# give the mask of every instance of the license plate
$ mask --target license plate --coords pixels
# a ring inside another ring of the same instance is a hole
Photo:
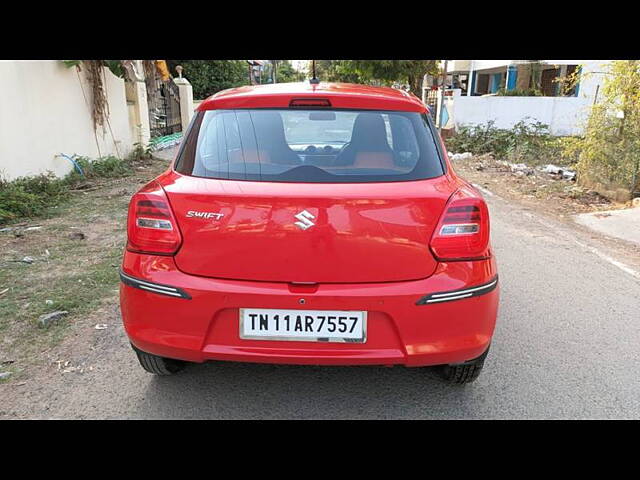
[[[362,343],[366,342],[366,327],[367,311],[328,311],[306,310],[260,309],[240,309],[240,338],[245,339],[331,342],[343,342]]]

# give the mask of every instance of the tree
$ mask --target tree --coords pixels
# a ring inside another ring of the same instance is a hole
[[[262,83],[272,83],[273,79],[273,62],[276,61],[276,83],[282,83],[297,82],[305,80],[305,74],[294,69],[290,62],[287,60],[270,60],[265,63],[265,68],[263,72],[263,79]]]
[[[437,60],[318,60],[316,64],[316,70],[320,79],[328,81],[336,81],[377,85],[390,85],[396,83],[406,84],[414,95],[421,97],[423,78],[425,74],[438,74]]]
[[[350,60],[316,60],[316,75],[318,79],[331,82],[360,83],[371,83],[371,78],[365,78],[355,67]],[[312,73],[311,61],[308,69],[310,77]]]
[[[353,61],[357,69],[365,75],[383,82],[387,84],[396,82],[401,83],[408,84],[410,91],[416,96],[421,97],[422,93],[422,84],[424,75],[428,73],[433,75],[438,73],[437,61],[433,60],[381,60],[377,61]]]
[[[192,84],[194,98],[199,99],[205,98],[221,90],[249,84],[248,83],[248,65],[245,60],[166,60],[172,75],[176,75],[175,67],[180,64],[183,68],[183,76]]]
[[[288,60],[283,60],[281,65],[279,62],[277,68],[278,78],[278,82],[295,82],[304,81],[306,78],[306,73],[296,70]]]
[[[303,72],[300,72],[295,69],[288,60],[275,60],[276,64],[276,73],[277,77],[276,79],[277,83],[299,82],[305,80],[306,76]],[[273,59],[265,64],[265,69],[262,76],[262,83],[271,83],[273,78]]]
[[[632,194],[640,190],[640,62],[636,60],[610,62],[598,103],[592,106],[585,130],[584,137],[576,139],[569,147],[571,152],[578,154],[578,171],[582,177],[599,183],[621,185],[628,189]]]

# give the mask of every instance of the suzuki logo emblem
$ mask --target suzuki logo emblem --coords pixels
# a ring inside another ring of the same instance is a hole
[[[315,225],[316,224],[310,220],[317,218],[315,216],[306,210],[304,210],[299,213],[295,215],[295,218],[300,220],[294,223],[303,230],[305,230]]]

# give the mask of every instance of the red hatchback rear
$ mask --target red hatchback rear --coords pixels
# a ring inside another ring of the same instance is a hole
[[[446,379],[460,384],[474,380],[480,372],[489,347],[496,320],[498,299],[496,264],[489,243],[489,212],[480,194],[452,171],[446,153],[423,104],[416,97],[398,90],[357,85],[300,83],[238,88],[218,93],[199,105],[173,166],[134,195],[129,207],[128,242],[122,266],[121,306],[124,325],[143,368],[155,374],[175,373],[187,363],[214,360],[300,364],[346,365],[373,364],[419,366],[440,365]]]

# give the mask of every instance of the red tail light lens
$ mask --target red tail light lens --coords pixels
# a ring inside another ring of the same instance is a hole
[[[489,218],[487,206],[483,199],[471,189],[464,187],[456,192],[450,199],[434,233],[431,242],[431,249],[437,259],[442,260],[473,260],[489,258]]]
[[[134,252],[167,255],[171,255],[176,252],[182,241],[178,227],[165,192],[155,180],[144,187],[132,197],[129,205],[127,230],[128,238],[127,249]]]

